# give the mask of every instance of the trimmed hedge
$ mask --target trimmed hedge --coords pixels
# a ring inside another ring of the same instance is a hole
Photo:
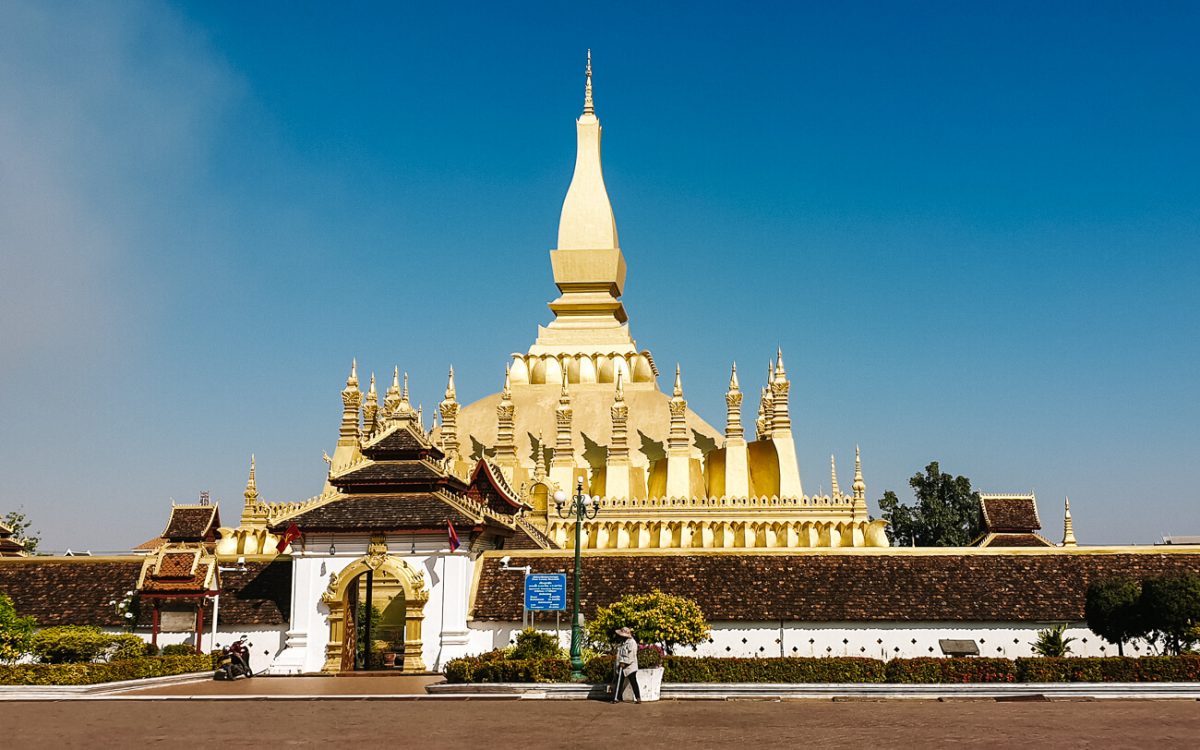
[[[151,657],[101,663],[83,663],[0,665],[0,684],[13,685],[83,685],[208,671],[212,669],[212,659],[207,655]]]
[[[1085,682],[1200,682],[1200,655],[1185,656],[1020,658],[1013,660],[997,658],[932,658],[897,659],[886,662],[861,657],[785,658],[664,657],[664,683],[884,683],[903,684]],[[480,656],[454,660],[445,666],[447,682],[569,682],[570,666],[566,659],[505,660],[501,650]],[[584,671],[587,682],[598,684],[612,680],[614,657],[601,655],[587,661]]]
[[[1018,681],[1016,664],[1013,660],[1001,658],[971,657],[944,658],[921,657],[910,659],[896,659],[886,663],[885,681],[889,683],[904,684],[966,683],[1009,683]]]
[[[516,659],[488,658],[486,654],[483,657],[467,657],[453,660],[447,663],[443,671],[448,682],[455,683],[475,682],[480,683],[513,682],[570,682],[570,662],[562,658]]]

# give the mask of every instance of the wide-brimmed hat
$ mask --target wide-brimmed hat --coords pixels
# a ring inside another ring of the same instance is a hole
[[[614,631],[616,635],[628,638],[632,636],[632,631],[627,627],[620,627]]]

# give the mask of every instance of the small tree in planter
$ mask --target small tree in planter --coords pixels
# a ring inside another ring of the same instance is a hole
[[[599,608],[587,626],[588,639],[599,650],[611,650],[617,642],[615,630],[620,627],[629,627],[640,644],[659,644],[669,656],[677,646],[697,646],[708,638],[710,628],[699,606],[688,598],[655,591],[647,594],[629,594],[609,606]]]
[[[614,630],[620,627],[628,627],[642,646],[639,650],[639,684],[643,700],[658,700],[663,672],[662,662],[663,652],[671,655],[677,646],[697,646],[709,636],[710,628],[699,606],[693,600],[656,591],[647,594],[630,594],[606,607],[599,608],[587,626],[589,640],[600,650],[611,650],[618,640]]]

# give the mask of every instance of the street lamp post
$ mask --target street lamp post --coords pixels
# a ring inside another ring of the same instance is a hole
[[[582,570],[581,557],[581,532],[582,524],[585,519],[594,519],[599,511],[599,500],[591,498],[583,492],[583,480],[579,479],[575,493],[568,506],[566,493],[561,489],[555,492],[554,497],[557,515],[564,519],[574,517],[575,527],[573,593],[570,656],[573,680],[584,680],[582,654],[582,636],[580,624],[580,582]]]

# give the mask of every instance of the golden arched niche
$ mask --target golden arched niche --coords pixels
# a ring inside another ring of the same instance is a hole
[[[424,574],[401,559],[387,554],[386,546],[382,539],[373,539],[367,555],[353,562],[339,573],[331,574],[329,584],[321,599],[329,608],[330,637],[323,671],[336,672],[342,669],[344,647],[346,642],[346,607],[352,585],[365,573],[372,572],[376,603],[383,597],[391,600],[387,610],[403,607],[403,639],[402,654],[398,653],[397,664],[402,666],[404,672],[422,672],[427,669],[422,656],[422,630],[424,611],[429,595],[425,587]],[[395,639],[397,647],[400,639],[397,632]],[[394,601],[402,596],[402,602]]]

